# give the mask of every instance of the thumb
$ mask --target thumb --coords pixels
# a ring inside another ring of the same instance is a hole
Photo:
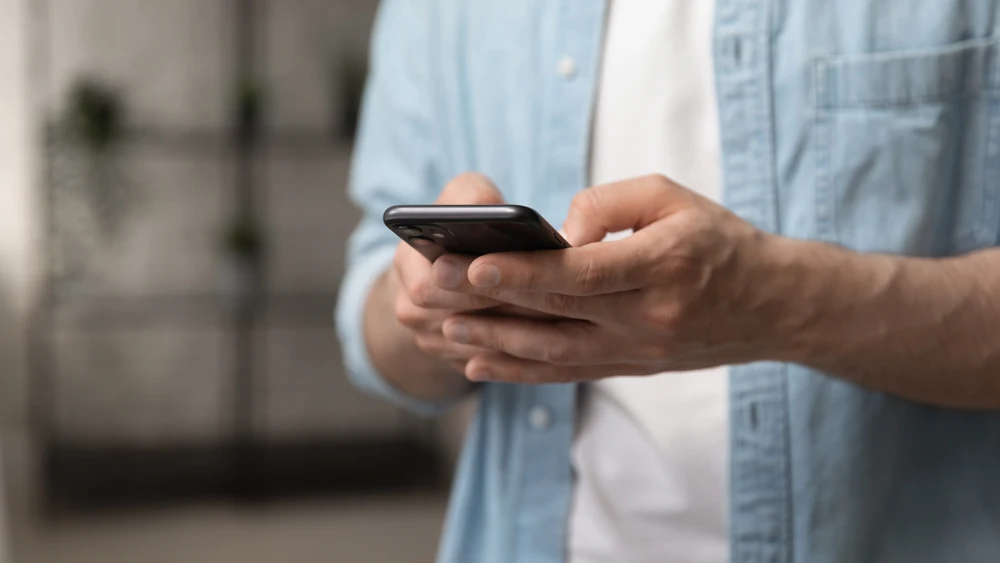
[[[465,173],[454,178],[445,186],[435,203],[441,205],[473,205],[500,204],[504,203],[501,193],[487,177],[477,173]]]
[[[577,194],[572,200],[567,218],[562,230],[573,247],[602,241],[607,234],[632,229],[636,231],[692,203],[694,194],[662,176],[654,175],[589,188]]]

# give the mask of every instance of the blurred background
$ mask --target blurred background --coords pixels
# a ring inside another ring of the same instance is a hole
[[[378,0],[0,0],[0,474],[0,561],[33,562],[279,561],[301,556],[313,561],[431,561],[436,547],[452,465],[466,417],[462,411],[443,421],[424,421],[357,393],[344,378],[332,320],[347,238],[358,218],[345,189],[367,54],[367,43]]]

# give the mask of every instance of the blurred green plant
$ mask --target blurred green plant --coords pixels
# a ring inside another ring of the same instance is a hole
[[[67,91],[61,112],[48,129],[48,147],[53,214],[53,223],[50,227],[55,244],[54,253],[55,275],[61,279],[80,276],[85,268],[86,258],[99,244],[113,241],[121,229],[127,215],[138,199],[122,167],[120,153],[126,139],[127,108],[121,92],[98,78],[85,76],[75,80]]]
[[[259,277],[265,249],[263,229],[255,219],[246,215],[236,215],[223,230],[221,240],[223,259],[223,284],[224,294],[235,303],[248,303],[259,288]]]
[[[263,231],[256,220],[248,216],[240,215],[230,221],[223,234],[223,250],[227,255],[243,262],[256,263],[260,261],[264,252],[264,242]]]
[[[352,140],[356,134],[368,70],[365,58],[354,55],[345,55],[340,57],[333,74],[332,79],[339,103],[336,113],[339,120],[338,136],[344,140]]]
[[[94,79],[85,78],[76,82],[69,92],[65,122],[72,138],[88,150],[96,154],[104,154],[116,148],[124,138],[124,127],[125,111],[124,104],[118,92],[111,87]]]

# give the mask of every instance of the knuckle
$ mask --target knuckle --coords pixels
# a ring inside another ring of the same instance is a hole
[[[483,347],[508,354],[515,355],[519,352],[516,342],[509,341],[504,334],[494,329],[482,327],[472,337],[474,343]]]
[[[543,302],[546,308],[558,314],[567,314],[571,312],[575,309],[576,297],[559,293],[544,293]]]
[[[537,269],[533,268],[528,270],[525,276],[525,289],[529,292],[537,291],[542,284],[543,272]]]
[[[616,273],[613,269],[609,268],[605,265],[591,258],[580,269],[576,282],[577,286],[586,294],[596,293],[613,281]]]
[[[591,188],[577,193],[572,199],[570,205],[571,214],[576,214],[586,216],[593,215],[599,207],[599,190]]]
[[[672,300],[660,306],[650,310],[652,322],[659,328],[666,333],[671,334],[679,332],[686,323],[689,313],[689,308],[686,304],[679,300]]]
[[[680,287],[697,287],[703,284],[706,273],[703,263],[683,250],[678,249],[673,252],[663,260],[661,266],[665,274],[675,281]]]
[[[423,312],[417,307],[412,304],[408,299],[401,295],[396,300],[394,304],[394,311],[395,317],[400,324],[408,328],[414,328],[422,325],[424,318]]]
[[[534,340],[528,339],[521,339],[505,346],[503,352],[515,356],[530,360],[548,362],[548,350],[545,345]]]
[[[570,347],[566,341],[560,340],[549,344],[544,350],[543,355],[543,361],[550,364],[557,365],[566,365],[572,362],[573,358],[572,351]]]
[[[652,174],[646,177],[647,181],[654,186],[661,189],[669,189],[674,186],[673,182],[663,174],[658,173],[656,174]]]
[[[425,308],[429,308],[433,301],[434,288],[428,279],[423,278],[412,282],[407,286],[407,293],[412,303],[418,307]]]
[[[656,192],[660,194],[664,197],[677,191],[677,184],[663,174],[654,174],[647,177],[646,179]]]

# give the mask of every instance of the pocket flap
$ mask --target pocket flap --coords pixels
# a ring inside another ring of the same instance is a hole
[[[826,108],[857,106],[883,106],[928,103],[955,97],[972,96],[987,90],[1000,89],[1000,63],[998,59],[998,39],[992,38],[967,41],[929,50],[837,56],[818,60],[815,65],[819,106]]]

